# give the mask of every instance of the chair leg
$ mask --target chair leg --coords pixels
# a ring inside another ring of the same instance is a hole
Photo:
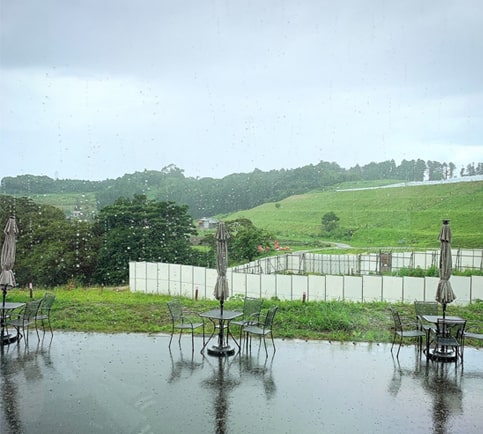
[[[51,325],[50,316],[48,318],[48,323],[51,334],[52,338],[53,336],[53,330]]]
[[[35,326],[37,333],[38,336],[38,322],[36,318],[35,321]],[[43,319],[41,320],[42,322],[42,326],[44,333],[45,331],[44,326]]]
[[[397,353],[396,358],[398,358],[402,343],[403,337],[402,339],[402,335],[401,335],[399,340],[399,344]]]
[[[169,348],[171,345],[174,332],[174,325],[173,323],[171,334],[169,344]]]
[[[394,332],[393,339],[391,347],[391,353],[393,352],[393,348],[395,343],[396,337],[396,332],[395,334]]]

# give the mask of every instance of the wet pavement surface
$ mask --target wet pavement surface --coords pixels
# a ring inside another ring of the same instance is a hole
[[[180,348],[176,339],[168,350],[169,335],[64,333],[56,332],[53,339],[48,334],[39,345],[33,333],[28,348],[22,342],[1,348],[0,433],[230,433],[239,434],[262,433],[483,433],[483,351],[466,346],[464,364],[427,362],[419,357],[413,347],[403,346],[397,363],[392,357],[389,344],[333,343],[321,341],[276,340],[277,352],[269,348],[269,358],[254,340],[251,352],[242,352],[227,359],[200,355],[201,339],[195,339],[195,350],[192,354],[190,336],[183,336]]]

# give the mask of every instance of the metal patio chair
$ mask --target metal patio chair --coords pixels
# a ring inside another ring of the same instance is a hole
[[[19,334],[19,339],[25,336],[26,340],[25,339],[26,345],[28,344],[29,328],[30,325],[35,325],[35,318],[38,313],[39,309],[42,299],[32,301],[25,304],[25,305],[16,318],[12,319],[7,322],[7,326],[13,326],[17,331],[18,336]],[[36,330],[38,339],[40,339],[37,328]]]
[[[434,346],[434,351],[437,355],[437,351],[454,351],[455,355],[455,363],[460,357],[462,362],[464,357],[464,345],[466,320],[461,320],[459,321],[440,318],[437,321],[435,332],[435,337],[433,342]]]
[[[194,330],[201,327],[203,335],[203,345],[205,342],[205,326],[204,321],[201,320],[201,322],[195,321],[195,313],[185,313],[182,305],[179,300],[175,299],[167,303],[169,312],[171,317],[172,325],[172,329],[169,344],[170,348],[175,329],[180,329],[179,342],[181,345],[181,338],[183,330],[190,330],[192,339],[192,350],[194,350]]]
[[[392,344],[391,349],[391,353],[393,352],[393,348],[396,341],[398,338],[399,342],[396,358],[398,358],[403,339],[405,338],[409,338],[413,339],[417,338],[419,351],[421,350],[422,346],[422,338],[426,337],[426,333],[418,328],[418,325],[416,321],[412,321],[406,318],[402,319],[398,311],[390,306],[390,310],[393,318],[394,324],[394,332]]]
[[[425,332],[426,336],[426,351],[430,350],[429,349],[430,334],[435,324],[424,321],[423,315],[431,315],[438,316],[438,302],[434,301],[415,301],[414,303],[416,320],[418,325],[418,329]]]
[[[275,315],[278,309],[278,306],[272,306],[267,312],[265,316],[261,318],[258,324],[254,325],[254,324],[243,327],[243,332],[247,334],[247,339],[249,339],[250,350],[251,348],[251,335],[256,335],[263,339],[266,355],[268,358],[268,352],[266,344],[266,335],[270,334],[274,350],[275,353],[276,349],[273,337],[273,324]]]
[[[250,325],[256,325],[259,323],[261,311],[263,304],[263,299],[259,298],[247,297],[244,299],[243,312],[243,317],[239,320],[235,320],[231,321],[230,325],[236,325],[240,327],[240,345],[242,340],[243,334],[243,328]]]
[[[44,334],[45,332],[45,322],[47,322],[52,336],[53,336],[53,332],[50,319],[53,304],[57,295],[47,292],[42,300],[38,313],[35,318],[35,325],[38,330],[37,324],[40,320],[42,327]]]

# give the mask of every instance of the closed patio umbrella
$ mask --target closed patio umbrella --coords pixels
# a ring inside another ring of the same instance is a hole
[[[13,268],[15,260],[16,248],[16,238],[18,230],[15,217],[10,217],[4,229],[5,239],[2,247],[1,258],[1,265],[0,284],[5,294],[8,289],[15,286],[15,277],[13,272]]]
[[[10,217],[5,227],[4,232],[5,236],[0,258],[1,268],[0,281],[0,285],[2,289],[3,296],[2,297],[2,313],[1,324],[2,328],[1,333],[2,342],[3,341],[5,321],[4,315],[5,311],[6,296],[8,289],[13,287],[16,285],[15,278],[13,271],[13,267],[15,262],[16,244],[16,237],[18,233],[18,229],[15,217]]]
[[[217,243],[216,244],[216,257],[217,279],[215,286],[214,293],[215,298],[220,301],[220,310],[223,312],[224,301],[229,297],[229,288],[226,273],[228,262],[228,249],[227,242],[229,235],[224,223],[220,222],[217,229],[216,236]]]
[[[440,278],[435,298],[443,307],[443,318],[445,317],[447,304],[453,302],[456,298],[449,280],[451,276],[452,268],[451,240],[452,236],[449,220],[443,220],[442,227],[438,237],[440,241],[439,276]]]

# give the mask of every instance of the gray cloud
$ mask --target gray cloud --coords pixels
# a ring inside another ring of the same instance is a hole
[[[67,2],[59,0],[2,2],[0,36],[1,144],[19,150],[9,175],[29,173],[100,179],[147,168],[157,169],[174,162],[189,175],[222,176],[232,172],[296,167],[322,160],[335,161],[345,167],[393,158],[420,158],[463,163],[483,160],[483,116],[481,74],[483,58],[482,9],[477,0],[460,3],[444,0],[394,2],[385,0],[332,2],[326,1],[246,1],[88,0]]]

